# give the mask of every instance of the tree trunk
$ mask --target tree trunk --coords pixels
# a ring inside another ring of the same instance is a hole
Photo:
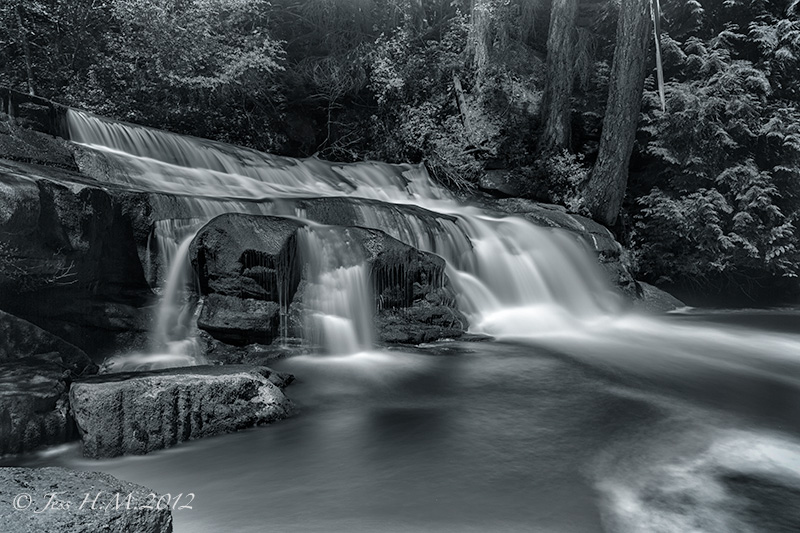
[[[610,226],[615,222],[622,204],[627,184],[628,168],[639,118],[646,68],[646,62],[650,32],[649,2],[645,0],[622,0],[617,28],[616,45],[611,73],[608,99],[597,160],[585,191],[585,201],[592,215],[597,221]]]
[[[26,67],[27,78],[29,91],[29,94],[35,95],[34,79],[32,67],[32,62],[30,48],[27,36],[26,30],[23,24],[19,6],[15,6],[15,13],[18,32],[20,41],[23,51]]]
[[[539,139],[538,148],[540,152],[552,152],[570,148],[571,134],[571,99],[574,76],[575,34],[575,24],[577,12],[577,0],[552,0],[552,5],[547,45],[546,78],[541,115],[544,128]]]
[[[471,53],[476,73],[474,87],[480,90],[483,84],[485,71],[489,60],[489,48],[488,39],[491,26],[491,12],[488,0],[472,0],[467,48],[468,52]]]
[[[464,128],[466,137],[470,146],[477,146],[473,133],[472,124],[470,119],[469,110],[463,88],[457,73],[453,73],[453,84],[455,92],[457,104]]]

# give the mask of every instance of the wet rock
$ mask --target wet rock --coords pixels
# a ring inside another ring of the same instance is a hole
[[[214,338],[226,343],[239,346],[254,343],[270,344],[278,335],[280,323],[280,305],[276,302],[259,300],[214,294],[210,294],[203,304],[201,312],[197,322],[198,327],[210,334]]]
[[[217,340],[240,346],[253,343],[267,344],[280,336],[296,337],[303,336],[309,273],[298,243],[298,231],[305,225],[294,220],[279,217],[231,214],[217,217],[199,231],[190,248],[191,261],[200,278],[200,287],[207,295],[197,325]],[[330,230],[368,267],[370,288],[374,294],[379,339],[384,342],[425,342],[445,337],[456,337],[466,330],[467,320],[457,309],[454,295],[444,271],[446,262],[436,255],[420,251],[391,237],[382,231],[358,227],[330,226]],[[336,211],[354,206],[347,202],[316,202],[313,209],[320,210],[325,206]]]
[[[455,294],[444,272],[445,261],[436,255],[419,251],[377,231],[358,228],[354,233],[361,235],[362,241],[370,252],[371,275],[376,299],[377,312],[375,320],[379,340],[386,343],[418,343],[462,336],[468,327],[468,320],[457,308]]]
[[[72,170],[77,170],[77,166],[67,142],[62,139],[35,131],[32,127],[38,126],[32,122],[20,118],[11,119],[6,115],[0,114],[0,159],[6,159],[47,165]]]
[[[638,296],[634,301],[634,307],[650,312],[661,313],[670,311],[686,306],[683,302],[665,291],[647,283],[639,281],[640,292]]]
[[[295,263],[297,254],[296,233],[303,224],[295,220],[279,217],[236,214],[226,214],[215,218],[199,231],[189,249],[192,264],[199,276],[201,289],[204,293],[276,301],[281,297],[290,302],[300,280],[299,265]]]
[[[43,446],[66,442],[76,435],[70,416],[67,391],[71,381],[79,376],[96,373],[97,368],[87,355],[77,348],[26,321],[0,311],[0,454],[27,452]]]
[[[377,327],[380,341],[386,343],[417,344],[439,340],[461,338],[468,326],[466,318],[453,308],[444,306],[431,306],[420,304],[399,312],[380,312],[376,318]]]
[[[50,135],[64,138],[68,138],[68,130],[66,122],[67,107],[35,95],[19,92],[3,86],[0,90],[0,111],[16,125],[41,132]]]
[[[112,533],[172,533],[171,502],[146,487],[118,479],[106,473],[75,471],[59,467],[31,468],[7,467],[0,469],[0,521],[3,525],[3,531],[18,533],[94,533],[102,531]]]
[[[97,371],[97,367],[82,350],[47,332],[29,322],[4,312],[0,310],[0,362],[7,362],[31,359],[44,359],[57,363],[62,369],[75,375],[91,374]]]
[[[43,358],[39,359],[0,363],[0,436],[0,454],[13,454],[31,451],[43,446],[63,443],[74,438],[75,432],[71,422],[67,397],[68,375],[57,363]]]
[[[91,353],[97,360],[124,347],[142,343],[150,322],[147,306],[152,303],[153,295],[145,278],[130,215],[124,211],[125,203],[107,191],[91,185],[79,175],[63,170],[0,160],[0,300],[0,308],[29,320]]]
[[[273,371],[266,367],[228,365],[187,367],[136,373],[106,374],[74,382],[70,392],[70,402],[82,441],[84,456],[94,458],[119,456],[125,454],[145,454],[155,450],[171,447],[181,442],[235,431],[271,422],[289,416],[293,410],[292,405],[275,382],[284,383],[284,378],[271,378]]]
[[[217,340],[204,331],[200,331],[198,337],[202,351],[207,360],[212,363],[231,364],[269,365],[278,360],[299,355],[308,355],[311,351],[311,347],[304,345],[301,338],[292,338],[280,337],[271,344],[252,343],[242,346],[231,345]]]
[[[325,197],[321,198],[299,199],[292,202],[294,208],[303,213],[305,218],[323,224],[331,225],[369,227],[380,230],[390,235],[397,236],[391,232],[400,230],[407,225],[409,215],[413,217],[424,227],[433,228],[441,226],[443,222],[453,222],[457,219],[451,215],[430,211],[418,206],[407,204],[391,204],[369,199],[344,197]]]

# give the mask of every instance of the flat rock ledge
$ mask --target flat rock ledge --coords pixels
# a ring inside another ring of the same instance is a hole
[[[232,432],[267,423],[290,416],[294,408],[281,389],[291,381],[290,377],[262,366],[227,365],[176,368],[145,372],[105,374],[74,382],[70,391],[70,404],[83,444],[83,455],[92,458],[114,457],[126,454],[145,454],[152,451],[171,447],[181,442]]]
[[[58,467],[34,468],[0,467],[0,523],[4,532],[15,533],[130,533],[169,533],[173,532],[171,506],[167,497],[163,498],[146,487],[118,479],[105,473],[74,471]]]

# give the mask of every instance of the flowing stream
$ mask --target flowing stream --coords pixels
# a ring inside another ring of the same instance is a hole
[[[333,354],[289,358],[275,367],[297,374],[298,382],[287,391],[303,410],[299,416],[272,426],[190,443],[146,456],[99,461],[82,460],[75,444],[14,460],[15,464],[60,465],[107,472],[165,493],[195,493],[193,509],[174,513],[176,531],[383,532],[775,532],[800,532],[800,312],[793,310],[706,312],[694,309],[662,317],[625,313],[589,251],[573,235],[512,218],[498,218],[460,204],[430,181],[423,167],[369,162],[348,165],[284,158],[69,112],[71,138],[114,162],[118,179],[133,189],[177,195],[189,216],[160,222],[152,238],[161,260],[151,276],[159,282],[163,305],[153,351],[191,359],[192,305],[179,295],[189,280],[184,269],[187,241],[203,223],[223,212],[272,213],[306,220],[301,246],[311,277],[306,336]],[[305,200],[318,197],[355,197],[361,225],[383,230],[400,240],[443,257],[471,331],[495,336],[492,342],[442,343],[402,350],[372,349],[370,294],[362,259],[337,238],[335,228],[314,220]]]

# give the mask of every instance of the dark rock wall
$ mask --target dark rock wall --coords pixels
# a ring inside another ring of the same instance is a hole
[[[85,353],[76,347],[26,321],[0,311],[0,454],[27,452],[43,446],[66,442],[76,436],[69,408],[67,392],[71,382],[78,377],[96,373],[97,367]]]
[[[153,296],[143,272],[127,198],[115,196],[97,187],[85,186],[78,182],[56,181],[41,176],[51,170],[24,164],[7,164],[0,162],[0,188],[14,192],[0,196],[0,241],[5,253],[0,260],[0,308],[27,319],[81,347],[98,359],[118,349],[142,346],[149,322],[147,306],[152,304]]]

